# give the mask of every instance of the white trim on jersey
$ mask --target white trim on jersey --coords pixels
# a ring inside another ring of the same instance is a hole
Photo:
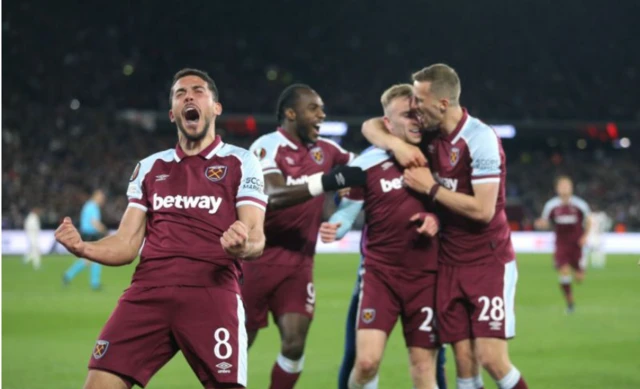
[[[262,170],[263,174],[264,175],[276,173],[282,175],[282,171],[280,169],[276,168],[267,168]]]
[[[278,130],[274,131],[285,141],[288,146],[295,150],[298,150],[298,146],[287,138],[287,137]],[[275,154],[274,156],[274,161],[275,159]]]
[[[349,159],[347,163],[347,164],[351,163],[354,159],[355,158],[355,154],[347,150],[342,147],[336,142],[330,139],[322,137],[321,137],[317,140],[322,141],[323,141],[327,143],[337,149],[341,154],[345,154],[349,155]]]
[[[258,202],[257,200],[248,199],[244,199],[236,203],[236,208],[241,207],[239,206],[249,205],[254,206],[260,209],[265,212],[266,212],[266,207]]]
[[[472,185],[479,184],[494,183],[498,183],[500,182],[500,178],[498,177],[488,177],[490,178],[486,178],[472,179],[471,181]]]
[[[128,206],[132,207],[137,208],[145,212],[149,211],[148,210],[148,208],[143,205],[137,203],[131,202],[130,203],[129,201]]]
[[[248,339],[245,324],[245,314],[243,302],[240,296],[236,293],[237,303],[237,311],[238,327],[237,331],[238,335],[238,350],[237,383],[243,386],[247,387],[247,369]]]
[[[516,287],[518,276],[516,261],[514,260],[505,265],[503,284],[503,296],[505,315],[505,337],[510,338],[514,337],[516,332],[515,329],[515,299]]]
[[[218,145],[205,157],[207,160],[212,158],[220,149],[224,144],[224,142],[220,141]]]

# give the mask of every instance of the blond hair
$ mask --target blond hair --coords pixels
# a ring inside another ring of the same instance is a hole
[[[461,84],[459,76],[453,68],[445,64],[434,64],[424,68],[414,73],[412,76],[413,81],[422,82],[431,82],[430,92],[441,98],[448,98],[451,104],[458,104],[461,91]]]
[[[387,108],[392,101],[397,98],[402,97],[412,97],[413,93],[412,86],[409,84],[396,84],[385,90],[381,96],[380,100],[384,111],[386,112]]]

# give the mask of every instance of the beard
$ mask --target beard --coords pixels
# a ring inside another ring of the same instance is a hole
[[[204,125],[203,129],[195,134],[189,134],[183,125],[182,118],[176,118],[176,124],[180,133],[188,140],[194,142],[202,140],[206,136],[211,120],[209,119],[204,119]]]
[[[314,140],[311,138],[309,126],[305,126],[297,125],[296,127],[296,131],[301,140],[302,144],[315,144],[317,140]]]

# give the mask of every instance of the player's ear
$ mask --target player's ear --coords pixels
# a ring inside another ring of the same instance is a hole
[[[221,114],[223,110],[221,103],[217,102],[214,102],[214,112],[216,116],[222,115]]]
[[[169,118],[171,123],[174,123],[175,122],[175,118],[173,113],[171,109],[169,111]]]
[[[447,109],[449,105],[449,100],[445,98],[441,99],[440,100],[440,109],[441,113],[444,113]]]
[[[385,115],[383,118],[383,122],[387,130],[391,133],[391,128],[392,130],[391,124],[389,118]]]
[[[287,119],[292,121],[296,119],[296,114],[293,108],[286,108],[284,112]]]

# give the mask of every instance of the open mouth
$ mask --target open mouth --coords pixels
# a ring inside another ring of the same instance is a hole
[[[197,124],[199,121],[200,116],[200,112],[198,110],[195,106],[188,106],[184,108],[183,112],[183,116],[185,120],[186,124]]]
[[[314,131],[314,132],[316,135],[320,135],[320,131],[321,125],[323,123],[318,123],[313,125]]]

